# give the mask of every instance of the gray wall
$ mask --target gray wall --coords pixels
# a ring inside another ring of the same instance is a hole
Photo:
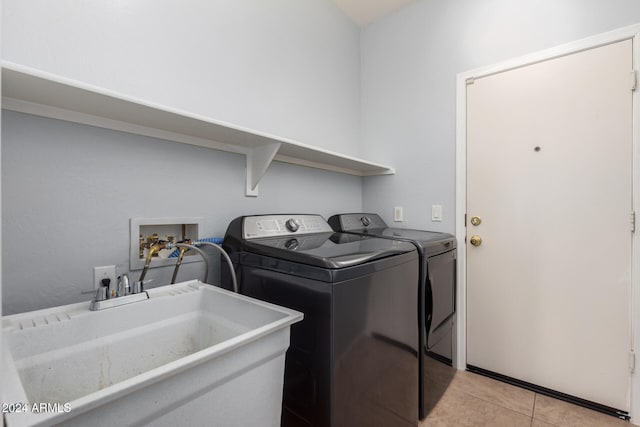
[[[128,221],[130,217],[205,216],[205,235],[220,235],[231,218],[241,214],[293,210],[325,214],[362,209],[380,212],[390,222],[392,206],[404,206],[406,221],[400,226],[454,231],[455,169],[455,76],[459,72],[511,58],[640,21],[640,3],[635,0],[540,0],[525,3],[508,0],[421,0],[360,31],[327,0],[192,0],[186,4],[176,0],[142,0],[134,2],[3,0],[2,21],[2,58],[156,102],[310,144],[396,166],[396,176],[358,178],[283,164],[274,164],[261,182],[258,199],[244,198],[243,157],[216,151],[9,112],[3,113],[2,150],[3,312],[7,314],[88,299],[78,293],[90,286],[93,265],[117,264],[124,271],[128,265]],[[430,222],[430,205],[443,204],[445,222]],[[168,281],[170,270],[155,271],[156,285]],[[199,275],[198,267],[190,266],[183,271],[185,278]],[[290,197],[295,188],[303,188],[307,193]]]
[[[361,145],[362,155],[372,160],[394,165],[397,171],[395,176],[365,178],[363,186],[363,208],[368,211],[381,212],[387,221],[392,221],[392,206],[404,206],[406,220],[401,226],[455,232],[455,119],[456,77],[458,73],[548,48],[610,30],[640,22],[640,2],[632,0],[539,0],[526,2],[507,0],[421,0],[367,27],[362,33],[362,134]],[[434,203],[443,205],[444,222],[431,222],[431,207]]]
[[[274,163],[260,184],[260,195],[256,198],[244,197],[244,157],[240,155],[18,113],[4,110],[2,117],[2,164],[3,314],[10,314],[90,299],[79,292],[92,287],[94,265],[117,265],[120,273],[129,269],[129,219],[133,217],[204,217],[204,229],[200,233],[201,237],[222,237],[230,220],[240,215],[279,212],[311,212],[328,216],[343,209],[356,210],[361,209],[361,178],[281,163]],[[153,286],[169,283],[174,268],[160,268],[149,271]],[[202,278],[202,266],[198,264],[183,264],[178,278],[183,280]],[[212,265],[216,270],[210,273],[211,283],[216,283],[218,255],[211,252]],[[138,277],[139,271],[130,276]]]
[[[359,30],[328,0],[197,0],[144,0],[133,2],[18,0],[3,0],[2,21],[3,59],[235,124],[349,154],[356,154],[359,134]],[[91,288],[94,266],[116,264],[120,273],[128,269],[130,217],[202,216],[206,220],[200,236],[222,236],[230,219],[243,214],[295,211],[321,214],[326,217],[341,210],[361,210],[362,178],[274,162],[261,181],[259,198],[244,198],[244,158],[238,155],[18,113],[2,111],[2,207],[3,315],[90,299],[79,292]],[[154,286],[169,283],[172,267],[150,271]],[[193,264],[181,268],[180,280],[201,277],[201,265]]]

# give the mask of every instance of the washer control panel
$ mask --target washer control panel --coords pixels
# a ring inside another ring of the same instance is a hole
[[[250,216],[244,218],[243,225],[243,235],[244,239],[249,239],[267,237],[272,237],[316,233],[333,232],[333,230],[322,216],[318,215],[309,215],[286,214],[282,215],[272,215]]]

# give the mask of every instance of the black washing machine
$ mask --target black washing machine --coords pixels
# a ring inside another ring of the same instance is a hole
[[[334,230],[368,236],[411,242],[417,248],[420,257],[419,268],[419,283],[420,295],[418,305],[424,321],[421,325],[420,346],[423,350],[419,369],[420,373],[418,398],[420,411],[420,419],[424,419],[445,392],[455,373],[453,361],[455,353],[454,325],[455,317],[456,282],[456,239],[452,234],[388,227],[378,214],[362,213],[333,215],[328,221]]]
[[[414,246],[408,242],[335,232],[320,215],[246,215],[230,222],[222,245],[230,256],[237,274],[240,293],[303,312],[305,318],[291,327],[291,342],[286,356],[282,421],[282,426],[363,426],[416,427],[418,420],[418,403],[414,397],[418,391],[419,349],[419,310],[409,310],[418,295],[418,255]],[[223,286],[230,287],[229,278],[223,274]],[[248,411],[252,402],[247,402]]]

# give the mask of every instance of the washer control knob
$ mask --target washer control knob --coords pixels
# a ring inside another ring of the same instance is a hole
[[[289,250],[293,251],[297,250],[299,246],[299,242],[297,239],[293,238],[285,242],[285,248]]]
[[[366,227],[370,225],[371,223],[371,221],[369,217],[365,216],[363,216],[360,220],[362,224]]]
[[[285,225],[288,230],[292,232],[294,232],[298,231],[299,227],[299,225],[298,221],[293,218],[289,218],[285,223]]]

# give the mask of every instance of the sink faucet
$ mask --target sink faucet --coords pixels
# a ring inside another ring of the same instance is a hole
[[[203,282],[206,283],[208,274],[208,264],[206,254],[200,249],[187,240],[188,244],[182,242],[176,243],[163,241],[159,241],[155,243],[149,248],[143,269],[139,279],[131,284],[128,274],[125,273],[118,277],[117,284],[108,279],[103,280],[102,285],[96,291],[95,296],[90,305],[90,310],[94,311],[148,299],[149,295],[143,288],[146,275],[153,257],[156,253],[162,249],[172,249],[176,247],[180,249],[180,256],[177,263],[171,283],[175,283],[178,270],[182,262],[184,254],[187,250],[193,250],[200,254],[205,265],[205,273]]]
[[[118,296],[125,296],[131,294],[131,288],[129,278],[127,273],[123,273],[118,279]]]
[[[101,286],[97,289],[94,299],[91,302],[89,309],[95,311],[131,303],[148,299],[149,295],[141,290],[137,291],[134,286],[133,292],[130,284],[128,274],[125,273],[118,277],[118,281],[117,285],[112,283],[109,279],[104,279]]]

